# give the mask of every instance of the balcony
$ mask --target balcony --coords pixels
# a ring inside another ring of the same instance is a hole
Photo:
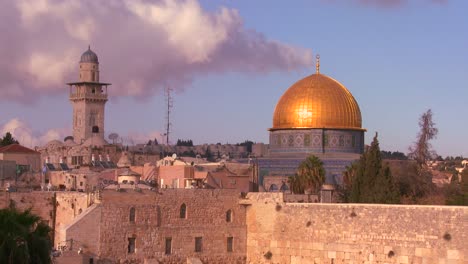
[[[70,93],[69,98],[71,100],[106,100],[107,102],[107,94],[103,94],[83,93]]]

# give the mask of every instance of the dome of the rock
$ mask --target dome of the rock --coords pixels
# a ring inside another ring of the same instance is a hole
[[[312,129],[314,128],[362,130],[362,122],[360,109],[356,101],[350,92],[339,82],[323,74],[317,73],[306,77],[292,85],[281,97],[276,106],[273,117],[273,127],[269,130],[296,129]]]

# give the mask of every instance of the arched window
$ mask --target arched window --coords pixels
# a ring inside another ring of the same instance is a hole
[[[97,126],[93,126],[92,129],[92,133],[99,133],[99,127]]]
[[[233,220],[233,214],[231,209],[229,209],[226,213],[226,222],[232,222]]]
[[[280,188],[281,193],[282,192],[286,192],[289,191],[289,187],[284,183],[283,183]]]
[[[269,192],[277,192],[278,190],[278,188],[276,184],[271,184],[271,186],[269,188]]]
[[[187,209],[185,203],[183,203],[180,208],[180,218],[185,219],[187,218]]]
[[[130,207],[129,221],[131,222],[135,222],[135,209],[133,206],[131,209]]]

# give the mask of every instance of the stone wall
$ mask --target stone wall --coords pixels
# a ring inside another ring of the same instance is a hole
[[[13,204],[18,210],[23,211],[31,208],[31,212],[39,216],[52,228],[54,228],[55,214],[55,210],[54,206],[55,202],[55,192],[0,192],[0,208],[6,208]]]
[[[166,263],[185,263],[189,257],[197,258],[206,263],[245,263],[246,255],[246,238],[245,207],[239,204],[239,192],[232,190],[212,190],[194,189],[188,190],[169,189],[157,191],[145,191],[125,190],[125,192],[110,191],[104,191],[99,205],[102,215],[100,223],[100,236],[99,263],[112,263],[125,260],[140,263],[147,261],[160,261]],[[165,244],[166,238],[172,238],[172,247],[171,254],[165,255]],[[195,237],[202,237],[202,252],[195,252]],[[129,238],[136,238],[135,253],[128,253]],[[233,237],[233,252],[227,252],[227,237]],[[181,218],[180,209],[182,204],[186,204],[186,218]],[[225,216],[228,210],[232,210],[232,221],[228,222]],[[135,221],[130,220],[130,209],[135,208]],[[67,239],[72,238],[67,231]]]
[[[54,231],[54,246],[57,247],[60,243],[64,241],[62,232],[62,228],[66,225],[70,224],[76,217],[88,207],[91,199],[86,193],[74,192],[0,192],[0,208],[5,208],[13,204],[18,210],[23,211],[31,208],[31,212],[41,217]]]
[[[64,227],[68,225],[79,215],[87,209],[91,202],[91,198],[87,193],[77,192],[56,192],[56,207],[55,230],[55,237],[54,242],[55,248],[62,245],[66,242],[63,231]]]
[[[98,204],[94,204],[76,218],[68,226],[64,227],[64,236],[67,246],[66,250],[71,251],[69,255],[72,255],[79,250],[81,255],[85,256],[89,259],[94,258],[99,254],[100,242],[100,232],[102,216],[102,207]],[[112,242],[107,246],[112,247]]]
[[[246,199],[240,202],[247,205],[247,253],[248,263],[409,263],[468,263],[468,207],[389,205],[348,204],[318,204],[284,203],[282,193],[249,193]]]
[[[206,263],[417,263],[468,263],[468,207],[389,205],[284,203],[283,193],[250,193],[243,199],[236,190],[169,189],[156,191],[145,191],[127,190],[120,192],[113,190],[103,191],[100,203],[87,207],[92,199],[85,194],[73,192],[46,192],[12,193],[0,192],[0,208],[5,208],[12,202],[20,210],[32,208],[32,212],[40,216],[59,232],[65,231],[55,238],[73,242],[73,253],[86,263],[91,257],[98,263],[184,263],[189,259],[198,259]],[[171,254],[165,255],[165,238],[172,238]],[[202,237],[202,252],[195,252],[195,237]],[[135,238],[135,253],[128,253],[128,238]],[[227,237],[233,237],[233,252],[227,252]],[[187,205],[186,218],[180,218],[181,204]],[[225,221],[227,210],[233,210],[232,222]],[[135,221],[130,220],[130,209],[135,208]],[[78,248],[82,248],[82,255],[77,255]],[[65,263],[76,263],[71,260]]]

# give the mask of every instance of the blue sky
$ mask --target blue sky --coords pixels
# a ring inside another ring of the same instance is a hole
[[[408,147],[415,139],[418,132],[418,117],[428,109],[432,109],[439,134],[433,145],[438,154],[468,156],[468,122],[464,121],[467,112],[468,84],[468,2],[463,0],[434,3],[430,1],[410,1],[390,7],[347,1],[263,1],[200,1],[205,12],[218,12],[222,6],[237,10],[246,29],[262,33],[267,39],[297,47],[312,50],[313,54],[321,53],[321,72],[338,80],[350,90],[360,105],[367,142],[378,132],[381,148],[387,150],[407,152]],[[172,142],[180,139],[192,139],[196,144],[209,143],[236,143],[248,139],[258,142],[268,142],[268,129],[272,124],[272,116],[276,103],[282,94],[296,81],[315,71],[314,67],[301,66],[290,70],[278,69],[251,72],[233,69],[220,72],[212,71],[201,71],[193,75],[193,81],[184,83],[174,94],[174,107],[172,111]],[[108,102],[106,110],[106,133],[116,132],[123,136],[130,135],[135,141],[148,135],[163,133],[165,122],[165,105],[163,93],[159,90],[143,99],[129,96],[115,96]],[[26,123],[39,135],[51,128],[66,128],[71,126],[72,109],[67,99],[66,85],[57,95],[37,96],[34,103],[6,100],[0,102],[0,125],[14,118],[20,119]],[[109,76],[104,49],[99,44],[95,50],[100,57],[102,76]]]

